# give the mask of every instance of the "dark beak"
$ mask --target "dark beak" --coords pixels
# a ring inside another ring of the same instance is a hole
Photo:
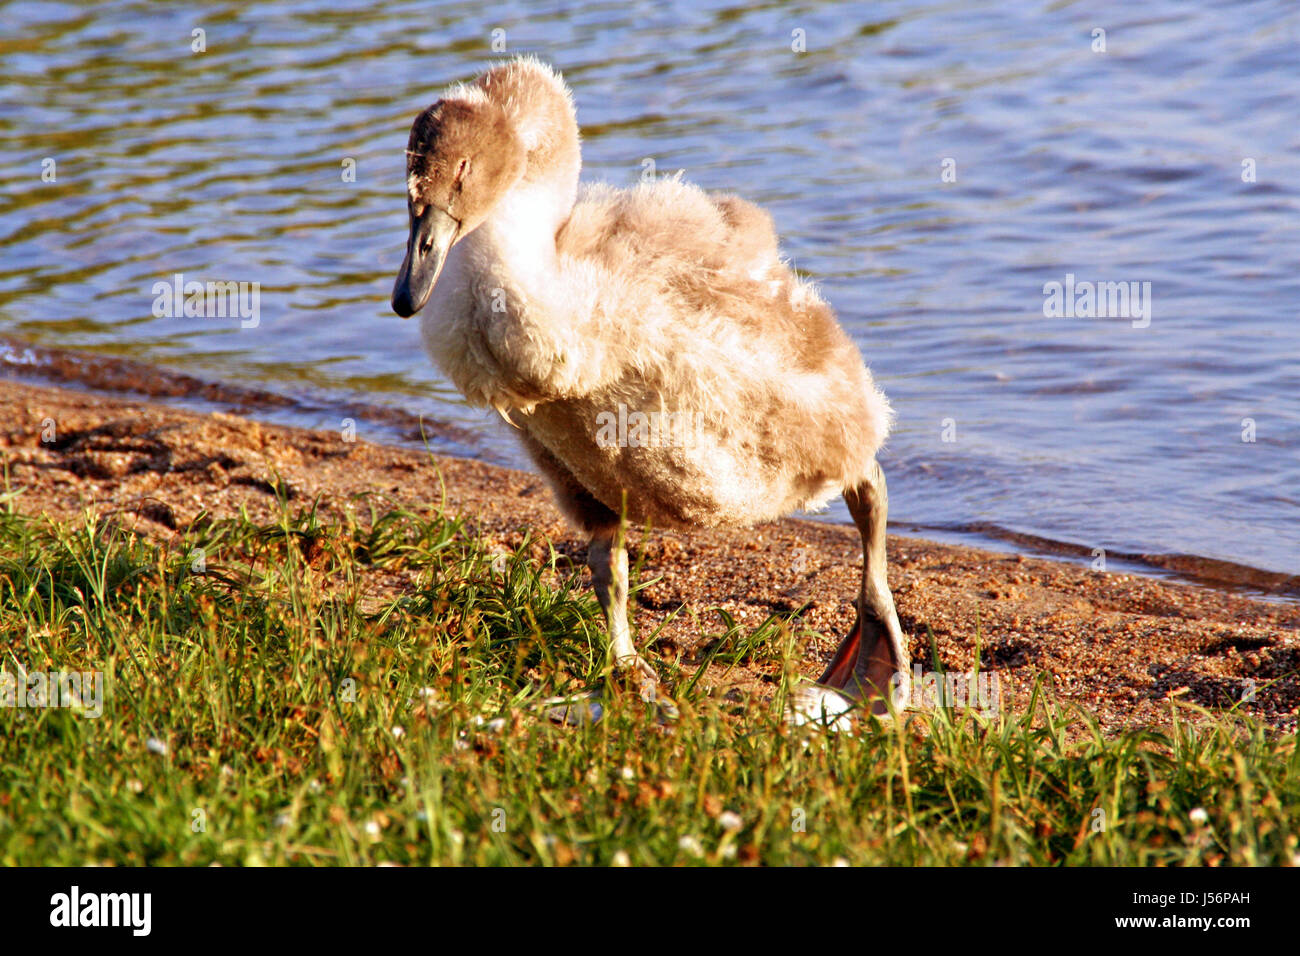
[[[411,215],[410,234],[405,257],[395,284],[391,301],[393,310],[403,318],[411,317],[425,305],[442,269],[449,251],[458,236],[460,223],[444,210],[431,205],[419,216]]]

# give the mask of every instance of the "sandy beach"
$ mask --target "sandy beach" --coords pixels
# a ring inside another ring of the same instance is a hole
[[[198,414],[149,401],[0,380],[0,455],[15,510],[67,519],[87,511],[163,542],[180,534],[202,513],[221,518],[244,510],[254,519],[269,520],[278,512],[277,487],[292,509],[317,506],[324,517],[366,512],[365,494],[420,511],[443,502],[493,545],[513,549],[530,534],[540,563],[550,541],[575,573],[585,575],[585,541],[564,524],[539,476],[367,441],[365,436],[266,425],[232,413]],[[915,664],[930,669],[933,645],[944,670],[969,671],[979,645],[982,670],[998,675],[1004,708],[1023,710],[1037,674],[1047,675],[1059,698],[1086,706],[1107,730],[1168,722],[1173,699],[1214,709],[1235,706],[1282,729],[1294,729],[1300,706],[1300,606],[1132,574],[1098,572],[1084,566],[891,535],[889,542],[890,580]],[[630,530],[632,562],[642,562],[641,580],[658,579],[639,593],[632,624],[643,638],[665,622],[650,657],[700,661],[709,635],[724,631],[719,607],[746,629],[802,609],[795,627],[804,648],[799,671],[814,678],[851,622],[862,553],[856,529],[809,520],[789,519],[751,529],[690,533]],[[713,664],[704,679],[735,700],[771,695],[780,661],[762,654],[734,668]],[[376,574],[376,597],[402,589],[402,579]]]

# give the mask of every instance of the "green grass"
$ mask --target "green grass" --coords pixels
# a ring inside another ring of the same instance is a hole
[[[781,711],[800,649],[785,620],[769,620],[751,632],[723,615],[724,633],[707,648],[714,662],[766,661],[778,681],[771,701],[730,702],[676,661],[660,662],[682,715],[667,725],[633,695],[609,688],[605,720],[564,728],[535,713],[541,698],[599,684],[605,667],[598,608],[552,550],[528,542],[504,558],[487,553],[453,517],[376,508],[359,519],[330,525],[309,509],[263,527],[243,518],[202,523],[178,546],[164,547],[90,520],[68,525],[0,510],[0,671],[101,670],[109,676],[100,718],[61,708],[0,708],[0,864],[611,864],[828,864],[1277,864],[1294,860],[1300,828],[1300,767],[1294,741],[1234,713],[1211,714],[1175,704],[1170,729],[1104,737],[1086,714],[1061,708],[1038,689],[1027,712],[986,719],[964,712],[918,713],[853,734],[805,734],[785,725]]]

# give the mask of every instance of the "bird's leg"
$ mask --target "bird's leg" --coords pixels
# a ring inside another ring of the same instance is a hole
[[[862,582],[857,604],[858,611],[854,627],[840,645],[819,683],[836,688],[848,696],[873,699],[873,713],[887,713],[885,697],[892,694],[896,709],[901,709],[910,692],[909,655],[888,584],[886,570],[886,530],[888,503],[886,481],[878,463],[873,462],[867,478],[857,486],[846,491],[844,497],[862,537],[864,554]]]
[[[626,674],[633,679],[641,696],[648,701],[657,700],[657,675],[652,666],[638,654],[631,638],[626,606],[628,589],[628,561],[621,524],[596,530],[591,537],[588,553],[588,564],[592,573],[594,590],[605,615],[610,639],[610,649],[615,670]]]

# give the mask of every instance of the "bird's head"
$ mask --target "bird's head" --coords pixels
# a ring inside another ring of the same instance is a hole
[[[520,184],[543,190],[563,216],[573,204],[580,168],[579,134],[570,92],[557,72],[531,57],[520,57],[489,70],[471,84],[455,86],[414,120],[407,149],[407,182],[410,231],[406,255],[394,288],[392,304],[396,313],[406,318],[424,307],[452,246],[482,224],[511,189]]]
[[[407,153],[409,233],[406,255],[394,287],[391,306],[399,316],[409,317],[425,305],[453,244],[480,225],[503,195],[522,177],[526,164],[526,149],[505,112],[497,104],[484,97],[461,99],[441,99],[419,115],[412,126]]]

